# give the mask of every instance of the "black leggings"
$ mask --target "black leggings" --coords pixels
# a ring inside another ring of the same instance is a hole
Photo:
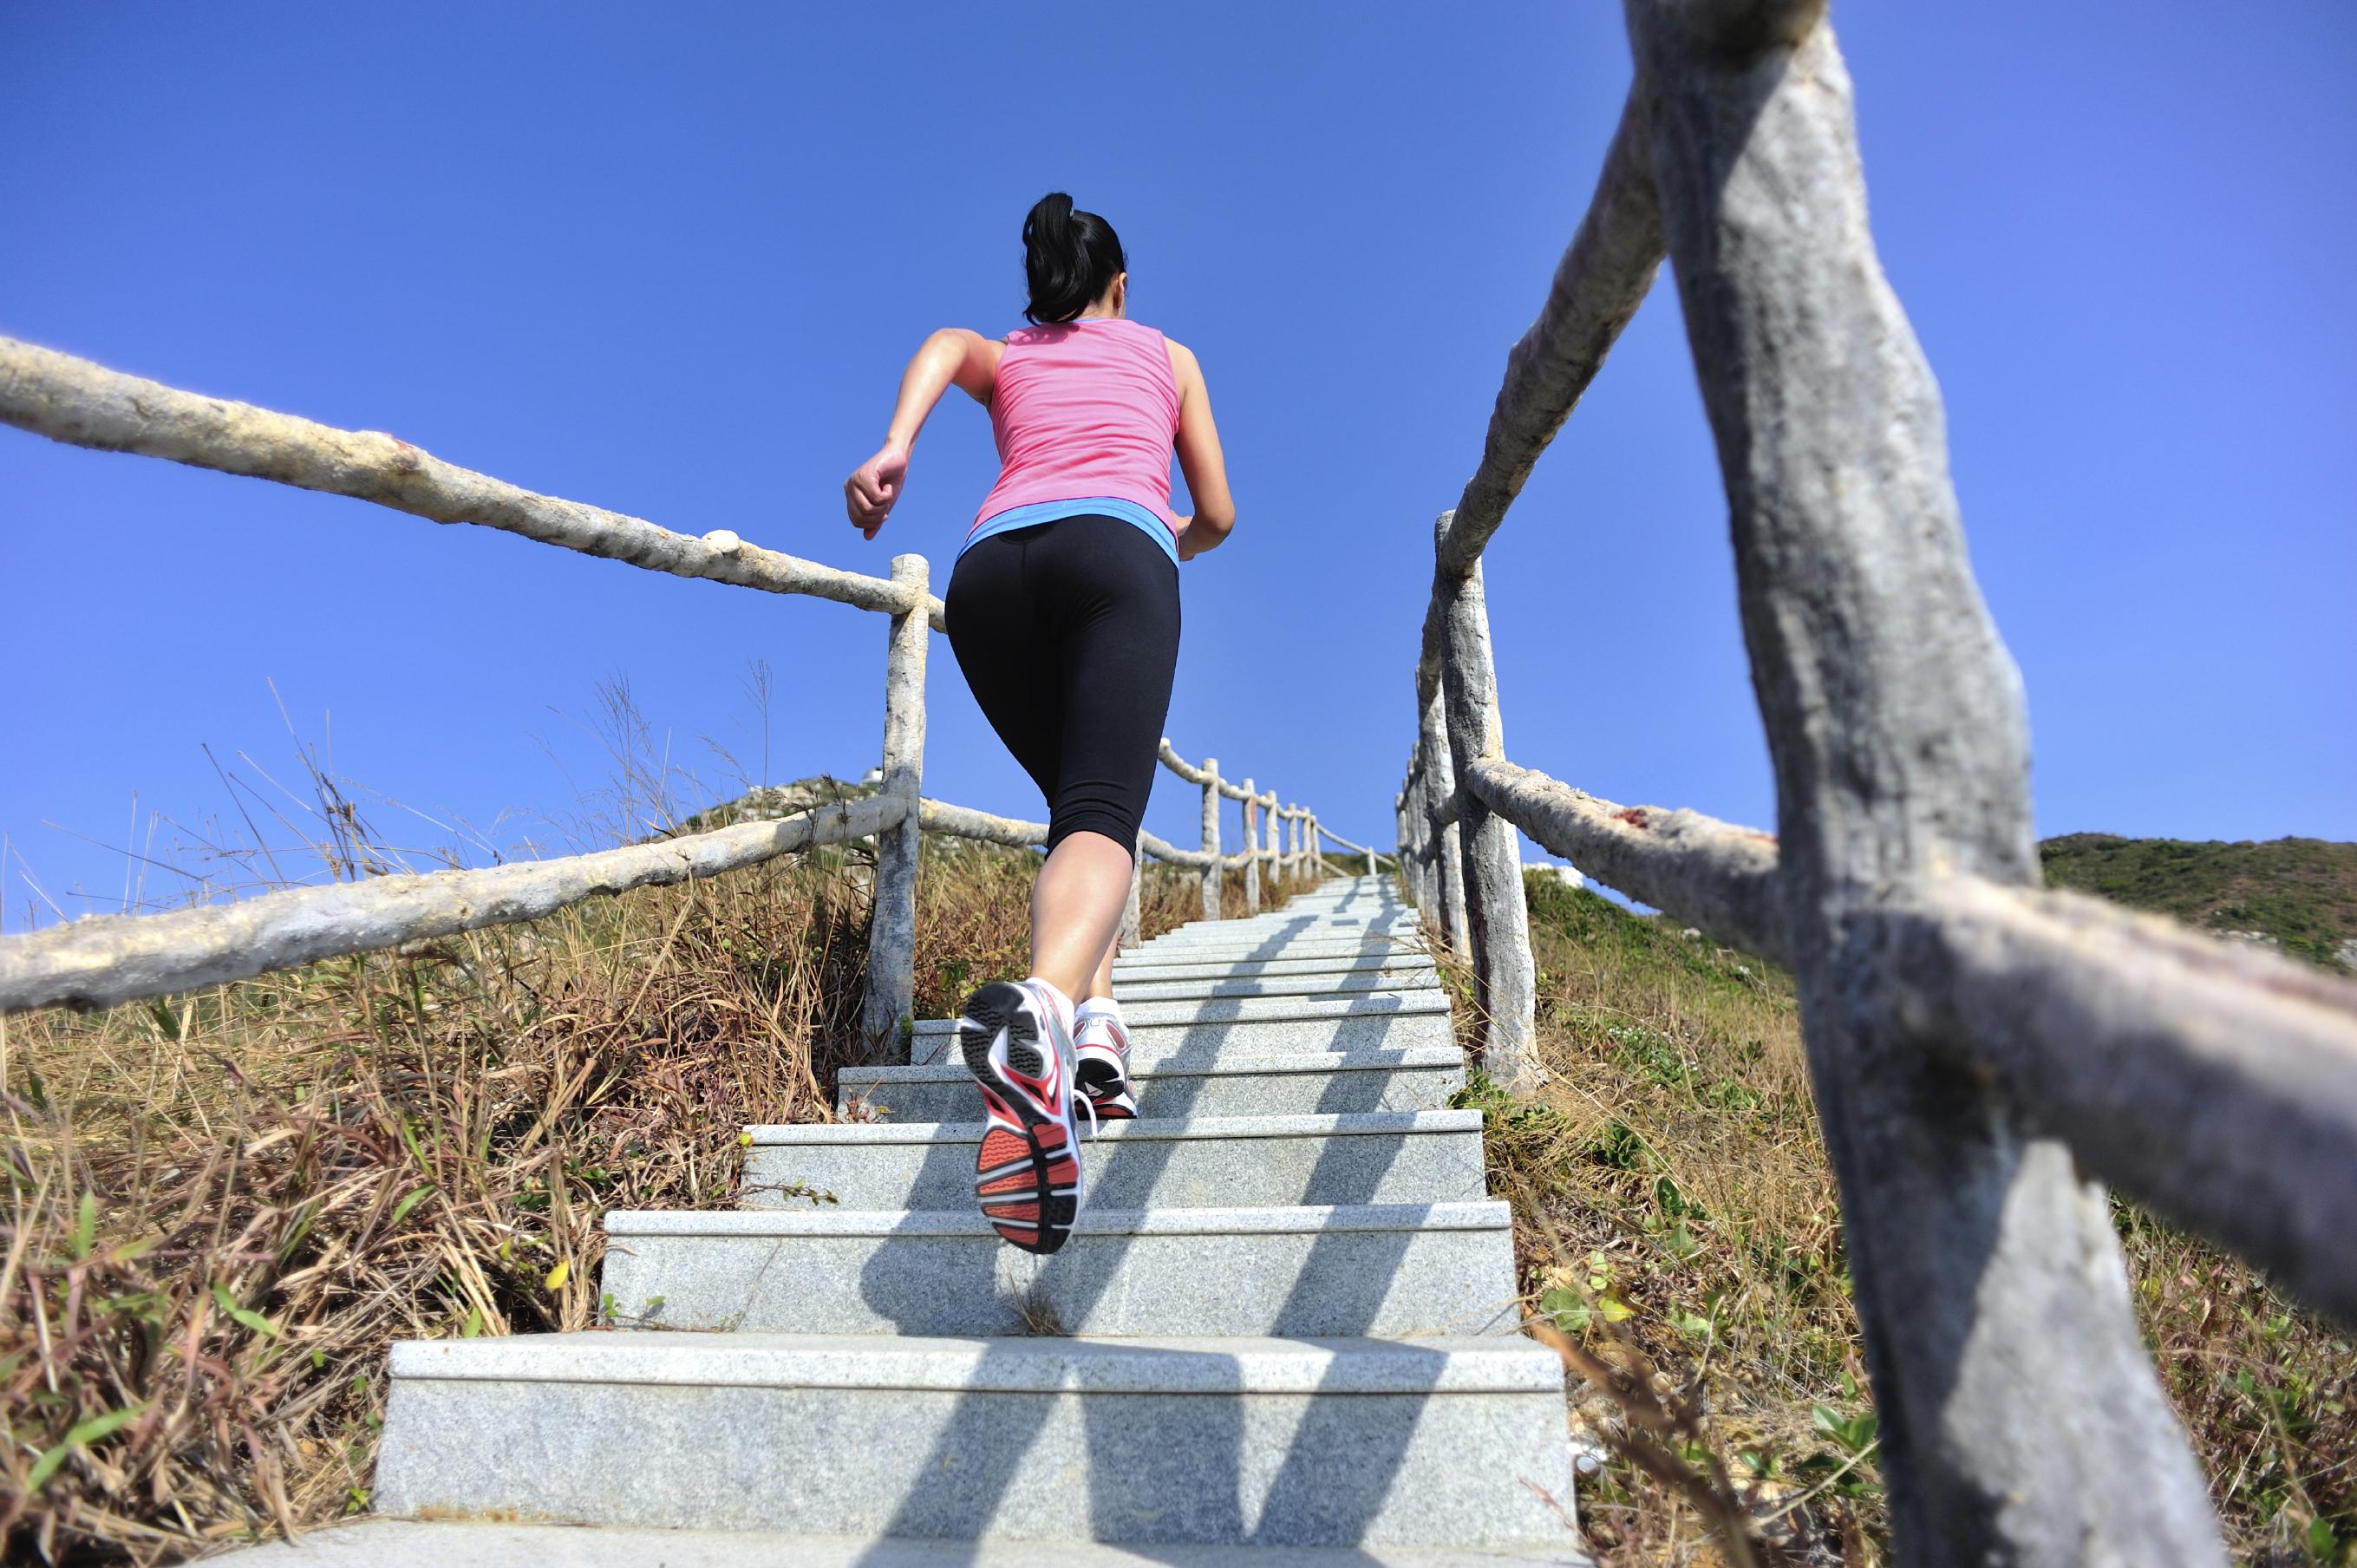
[[[945,598],[949,640],[974,695],[998,736],[1039,787],[1050,808],[1049,851],[1073,832],[1094,831],[1135,851],[1170,697],[1181,627],[1177,566],[1143,531],[1126,520],[1082,514],[996,534],[967,549],[956,564]]]

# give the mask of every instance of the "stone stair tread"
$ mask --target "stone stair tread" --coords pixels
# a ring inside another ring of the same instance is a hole
[[[916,1023],[908,1065],[844,1070],[838,1094],[882,1109],[886,1120],[748,1127],[742,1208],[608,1211],[604,1293],[616,1328],[396,1344],[376,1491],[381,1509],[425,1519],[371,1523],[247,1554],[258,1568],[393,1563],[766,1568],[1593,1568],[1577,1539],[1560,1361],[1518,1332],[1511,1206],[1488,1197],[1480,1112],[1446,1108],[1467,1069],[1418,915],[1379,876],[1339,879],[1251,920],[1192,922],[1115,960],[1143,1117],[1083,1131],[1084,1203],[1065,1249],[1043,1258],[1006,1247],[973,1206],[972,1161],[985,1127],[949,1019]]]
[[[1134,1029],[1161,1025],[1216,1022],[1257,1022],[1380,1014],[1437,1015],[1448,1012],[1448,995],[1435,984],[1311,995],[1223,995],[1124,1003],[1123,1014],[1125,1024]]]
[[[1093,1140],[1083,1139],[1083,1154],[1093,1144],[1183,1140],[1239,1139],[1480,1131],[1483,1114],[1477,1109],[1376,1112],[1289,1115],[1163,1119],[1146,1118],[1102,1123]],[[975,1122],[877,1122],[749,1124],[742,1130],[750,1147],[979,1142],[985,1123]]]
[[[1193,1115],[1286,1114],[1439,1108],[1465,1081],[1464,1056],[1453,1046],[1341,1051],[1301,1050],[1274,1053],[1231,1050],[1194,1059],[1138,1054],[1132,1061],[1131,1082],[1145,1118],[1167,1117],[1166,1104]],[[953,1121],[973,1115],[977,1091],[971,1075],[960,1061],[843,1069],[838,1078],[838,1111],[857,1100],[901,1122]]]
[[[1211,998],[1200,1002],[1156,1003],[1134,1009],[1124,1006],[1125,1018],[1134,1029],[1193,1022],[1278,1022],[1388,1014],[1446,1015],[1449,1009],[1446,991],[1425,987],[1398,993],[1352,994],[1338,997]],[[920,1020],[913,1026],[919,1035],[954,1035],[956,1019]]]
[[[1415,995],[1439,988],[1437,971],[1427,968],[1422,971],[1383,970],[1318,975],[1228,975],[1163,981],[1120,981],[1116,992],[1126,1018],[1151,1007],[1221,1000],[1322,996],[1332,998]]]
[[[1184,979],[1208,976],[1331,975],[1398,970],[1416,971],[1435,968],[1433,955],[1410,949],[1323,958],[1225,961],[1140,956],[1135,962],[1125,957],[1114,961],[1115,978],[1150,983],[1166,979]]]
[[[1280,1052],[1343,1053],[1364,1050],[1447,1047],[1455,1036],[1445,991],[1406,997],[1393,1005],[1345,1006],[1321,1001],[1307,1005],[1293,998],[1253,999],[1242,1004],[1257,1010],[1244,1016],[1206,1016],[1185,1020],[1128,1018],[1133,1069],[1171,1061],[1211,1061],[1231,1054],[1273,1054]],[[918,1021],[911,1039],[910,1061],[930,1064],[956,1060],[955,1021]],[[1241,1004],[1230,999],[1220,1005],[1233,1008]]]
[[[1060,1332],[1103,1337],[1189,1335],[1500,1335],[1519,1328],[1509,1206],[1500,1202],[1083,1210],[1061,1251],[1043,1259],[1006,1247],[980,1215],[970,1210],[642,1212],[608,1216],[604,1288],[609,1322],[633,1327],[952,1336]]]
[[[1084,1207],[1073,1225],[1073,1236],[1328,1233],[1356,1230],[1511,1229],[1511,1206],[1500,1200],[1480,1199],[1408,1203],[1096,1210]],[[603,1224],[608,1237],[708,1235],[720,1237],[814,1236],[996,1236],[978,1210],[848,1210],[830,1206],[813,1208],[766,1209],[611,1210]]]
[[[1593,1568],[1592,1560],[1574,1550],[1360,1546],[1345,1547],[1156,1545],[1134,1547],[1080,1541],[975,1541],[797,1535],[755,1530],[686,1530],[380,1519],[307,1533],[297,1540],[247,1548],[208,1559],[223,1568]]]
[[[1405,937],[1393,938],[1380,933],[1367,936],[1332,935],[1208,940],[1157,948],[1150,945],[1136,951],[1139,961],[1241,962],[1283,960],[1327,960],[1357,957],[1430,956],[1418,941]],[[1125,972],[1129,966],[1116,961],[1116,974]]]
[[[1473,1337],[1404,1339],[1351,1337],[987,1337],[597,1330],[394,1343],[391,1368],[396,1380],[731,1388],[738,1387],[1102,1395],[1156,1393],[1317,1395],[1561,1393],[1563,1368],[1553,1351],[1521,1337]]]
[[[1216,927],[1185,927],[1142,943],[1133,951],[1148,952],[1165,951],[1208,944],[1234,946],[1297,940],[1318,940],[1385,945],[1421,940],[1421,925],[1410,917],[1369,918],[1297,919],[1224,922]]]
[[[1114,1209],[1147,1207],[1237,1207],[1469,1200],[1487,1197],[1480,1112],[1442,1110],[1273,1116],[1154,1118],[1106,1123],[1097,1138],[1082,1144],[1084,1203]],[[974,1165],[985,1122],[882,1122],[751,1129],[739,1197],[748,1207],[797,1207],[823,1202],[848,1208],[972,1208]]]

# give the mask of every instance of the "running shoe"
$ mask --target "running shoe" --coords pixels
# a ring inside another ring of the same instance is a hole
[[[975,1184],[981,1211],[1006,1241],[1028,1252],[1053,1253],[1066,1241],[1077,1212],[1082,1188],[1081,1159],[1075,1130],[1068,1004],[1051,985],[1037,979],[987,983],[973,993],[958,1024],[963,1058],[982,1090],[986,1126],[977,1153]]]
[[[1109,999],[1092,999],[1082,1004],[1077,1013],[1075,1082],[1099,1121],[1135,1119],[1139,1113],[1127,1075],[1128,1036],[1117,1004]]]

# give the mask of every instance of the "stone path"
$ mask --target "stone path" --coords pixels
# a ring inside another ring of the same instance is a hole
[[[260,1563],[713,1563],[898,1568],[995,1564],[1360,1565],[1579,1564],[1560,1365],[1517,1333],[1509,1210],[1486,1197],[1479,1112],[1446,1108],[1464,1076],[1443,991],[1387,881],[1333,881],[1268,917],[1182,927],[1118,961],[1142,1116],[1084,1144],[1084,1208],[1065,1249],[1040,1260],[1001,1244],[973,1207],[975,1090],[952,1056],[951,1023],[919,1024],[911,1066],[845,1071],[841,1091],[882,1120],[751,1129],[742,1208],[726,1212],[613,1212],[604,1280],[618,1327],[598,1333],[399,1344],[374,1498],[384,1514],[445,1522],[366,1524],[249,1555]]]

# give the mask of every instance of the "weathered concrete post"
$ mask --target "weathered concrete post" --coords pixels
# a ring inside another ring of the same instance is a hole
[[[905,802],[901,822],[879,832],[862,1018],[865,1049],[869,1058],[906,1061],[908,1047],[900,1033],[901,1020],[912,1015],[916,884],[921,843],[920,799],[926,722],[925,679],[930,634],[927,607],[929,565],[922,555],[909,554],[893,558],[890,577],[909,593],[913,607],[893,614],[888,633],[880,795]]]
[[[1425,924],[1438,924],[1444,918],[1436,897],[1436,868],[1432,862],[1428,779],[1422,767],[1420,752],[1411,757],[1407,784],[1401,800],[1401,856],[1411,895]]]
[[[1412,759],[1409,786],[1403,805],[1405,854],[1411,856],[1414,868],[1411,877],[1413,895],[1426,923],[1436,918],[1436,900],[1433,896],[1434,869],[1429,857],[1430,830],[1427,811],[1428,785],[1420,767]]]
[[[1490,1073],[1508,1088],[1526,1091],[1544,1079],[1532,1049],[1534,1034],[1535,988],[1516,830],[1467,790],[1458,790],[1458,823],[1478,1004],[1486,1021],[1484,1058]],[[1440,693],[1452,758],[1503,757],[1504,751],[1480,565],[1478,557],[1464,573],[1437,573],[1434,592],[1441,618]],[[1436,549],[1446,541],[1454,511],[1443,513],[1436,524]]]
[[[1952,486],[1938,388],[1872,246],[1847,71],[1819,5],[1710,6],[1634,0],[1628,6],[1647,151],[1729,510],[1742,624],[1777,782],[1780,880],[1813,1087],[1840,1190],[1846,1251],[1872,1374],[1899,1563],[1910,1568],[2220,1563],[2224,1558],[2203,1480],[2147,1359],[2106,1197],[2031,1108],[2009,1105],[2000,1080],[1971,1070],[1969,1048],[1898,1002],[1881,972],[1895,956],[1871,945],[1879,892],[1910,876],[1951,874],[2027,886],[2040,880],[2029,791],[2029,736],[2020,682],[1975,582]]]
[[[1248,915],[1257,915],[1260,910],[1261,882],[1257,832],[1259,803],[1254,779],[1248,776],[1242,781],[1244,797],[1242,805],[1243,852],[1244,855],[1244,889]]]
[[[1439,679],[1434,678],[1419,715],[1418,757],[1426,789],[1426,821],[1430,833],[1437,884],[1435,917],[1452,950],[1469,958],[1472,954],[1458,812],[1458,791],[1447,725],[1445,699]]]
[[[1268,877],[1273,881],[1282,876],[1283,873],[1279,858],[1277,843],[1278,824],[1277,795],[1271,790],[1262,803],[1264,809],[1262,836],[1258,851],[1266,863]]]
[[[1405,852],[1407,789],[1404,786],[1403,789],[1394,795],[1394,834],[1395,854],[1401,878],[1408,897],[1413,900],[1413,887],[1409,867],[1411,863]]]
[[[1214,921],[1222,918],[1222,875],[1219,820],[1220,779],[1217,757],[1206,757],[1202,764],[1201,849],[1209,859],[1200,875],[1204,918]]]

